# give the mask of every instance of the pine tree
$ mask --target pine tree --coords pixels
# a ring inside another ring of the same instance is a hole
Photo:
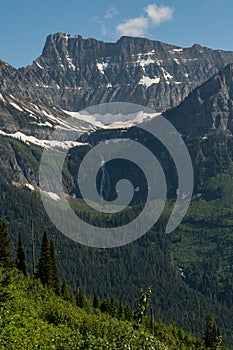
[[[133,313],[129,305],[127,303],[124,308],[124,315],[126,320],[131,321],[132,319]]]
[[[76,297],[76,305],[82,308],[86,305],[87,299],[86,301],[86,297],[82,290],[79,287],[78,290]]]
[[[61,294],[63,298],[63,299],[68,301],[70,298],[70,294],[68,285],[66,279],[64,279],[62,283],[61,290]]]
[[[93,308],[99,308],[100,303],[99,300],[99,299],[96,293],[94,291],[93,298]]]
[[[222,337],[221,339],[219,330],[216,325],[214,316],[215,315],[211,314],[207,316],[206,321],[206,326],[205,339],[205,344],[206,348],[208,348],[212,350],[219,349],[221,349],[222,343]]]
[[[124,310],[121,300],[119,306],[117,313],[118,320],[119,319],[121,320],[124,319]]]
[[[117,311],[115,298],[112,296],[109,298],[109,311],[108,311],[111,316],[113,317],[115,316]]]
[[[16,266],[18,270],[22,272],[25,276],[27,275],[26,268],[25,257],[24,248],[21,235],[19,232],[18,241],[18,245],[16,259]]]
[[[51,266],[51,276],[50,285],[54,290],[57,295],[61,294],[60,293],[60,282],[59,277],[57,264],[56,259],[56,255],[53,241],[51,241],[50,244],[50,248]]]
[[[108,310],[108,299],[106,299],[108,298],[104,299],[101,301],[100,308],[101,312],[108,312],[109,308]]]
[[[51,271],[52,271],[51,264],[51,253],[50,246],[47,233],[45,231],[44,233],[42,243],[40,256],[39,263],[37,269],[36,277],[39,278],[44,286],[51,287],[52,274]]]
[[[149,308],[151,296],[152,291],[152,287],[148,287],[146,291],[144,292],[142,291],[141,295],[137,303],[137,305],[136,309],[134,313],[134,318],[136,322],[136,326],[139,326],[142,322],[143,318],[146,314]]]
[[[12,267],[12,257],[11,244],[11,240],[8,231],[7,225],[0,219],[0,266],[7,268]]]

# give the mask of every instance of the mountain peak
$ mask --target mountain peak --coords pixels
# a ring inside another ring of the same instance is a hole
[[[152,108],[158,113],[177,105],[196,87],[200,85],[233,60],[233,52],[228,52],[208,49],[196,44],[191,48],[184,48],[149,39],[123,36],[115,43],[108,43],[91,38],[85,39],[79,35],[73,35],[59,32],[48,36],[41,56],[36,59],[32,65],[12,72],[8,67],[0,68],[0,77],[4,75],[4,79],[1,79],[1,85],[6,92],[40,103],[58,107],[72,112],[79,111],[86,107],[100,103],[124,101],[143,105]]]
[[[181,133],[186,134],[200,135],[201,134],[207,134],[214,131],[227,131],[233,133],[233,63],[229,64],[222,70],[200,86],[190,93],[188,97],[177,107],[164,113],[165,115],[172,122]]]

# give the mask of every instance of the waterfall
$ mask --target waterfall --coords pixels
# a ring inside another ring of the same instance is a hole
[[[100,185],[100,189],[101,205],[103,204],[103,200],[107,200],[109,196],[111,188],[110,182],[110,178],[105,162],[103,155],[101,155],[101,169],[102,173]]]

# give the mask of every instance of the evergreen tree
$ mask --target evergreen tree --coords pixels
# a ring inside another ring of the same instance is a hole
[[[0,219],[0,266],[7,268],[12,267],[12,257],[11,244],[11,240],[8,231],[7,225]]]
[[[108,310],[108,299],[106,299],[108,298],[104,299],[101,301],[100,308],[101,312],[108,312],[109,308]]]
[[[131,321],[132,319],[133,313],[129,305],[127,303],[124,308],[124,315],[126,320]]]
[[[43,285],[49,287],[51,286],[52,275],[51,260],[51,251],[47,233],[45,231],[44,233],[42,243],[40,256],[39,263],[37,269],[36,277],[40,279]]]
[[[136,309],[134,313],[134,318],[136,322],[137,326],[139,326],[142,322],[143,318],[146,314],[149,308],[151,295],[152,291],[152,287],[148,287],[146,291],[144,292],[142,291],[141,295],[137,303]]]
[[[109,298],[109,311],[108,311],[111,316],[114,317],[115,317],[117,311],[115,298],[112,296]]]
[[[62,283],[61,290],[61,294],[63,298],[63,299],[68,301],[70,298],[70,294],[68,285],[66,279],[64,279]]]
[[[124,310],[121,300],[119,306],[117,313],[117,315],[118,319],[123,320],[124,318]]]
[[[102,312],[106,312],[110,314],[112,317],[116,316],[117,308],[116,309],[116,304],[115,300],[113,296],[109,297],[105,299],[103,299],[101,303],[100,308]]]
[[[76,305],[82,308],[83,307],[85,306],[87,301],[86,298],[85,294],[83,292],[79,287],[78,290],[76,297]]]
[[[100,303],[99,300],[99,299],[96,293],[94,291],[93,298],[93,307],[95,308],[99,308]]]
[[[16,259],[16,266],[18,270],[22,272],[25,276],[27,275],[26,268],[25,257],[24,248],[21,235],[20,232],[18,238],[18,243]]]
[[[51,266],[51,279],[50,284],[51,286],[54,290],[57,295],[61,294],[60,293],[60,282],[59,277],[57,264],[56,259],[56,255],[53,241],[51,241],[50,244]]]
[[[204,341],[205,339],[205,344],[206,348],[213,350],[222,348],[222,337],[221,339],[219,330],[216,325],[214,316],[215,315],[211,314],[207,316],[206,321],[206,329],[205,336]]]

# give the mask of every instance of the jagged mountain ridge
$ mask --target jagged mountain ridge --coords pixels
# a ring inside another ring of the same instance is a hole
[[[6,93],[0,91],[0,134],[17,138],[17,134],[20,133],[26,137],[36,138],[39,140],[50,140],[55,129],[63,131],[76,131],[80,134],[96,130],[96,126],[87,121],[76,118],[73,118],[59,108],[54,107],[52,108],[43,104],[36,104]]]
[[[78,111],[91,105],[112,101],[122,101],[135,103],[150,107],[159,112],[177,105],[196,87],[200,85],[228,64],[233,62],[233,52],[209,49],[196,44],[189,48],[183,48],[156,41],[140,38],[122,37],[115,43],[106,43],[93,39],[84,39],[78,35],[74,36],[61,33],[57,33],[48,36],[41,56],[35,60],[31,66],[17,70],[1,62],[0,69],[0,88],[9,93],[16,94],[22,98],[36,102],[42,102],[51,106],[57,106],[68,111]]]
[[[42,54],[31,66],[17,70],[0,60],[0,135],[16,138],[28,144],[43,147],[53,146],[49,139],[54,130],[59,129],[63,130],[72,129],[73,125],[67,127],[66,120],[69,116],[60,108],[74,109],[73,101],[77,101],[76,109],[82,102],[84,107],[89,100],[88,93],[94,99],[101,98],[97,102],[104,102],[107,95],[100,93],[104,90],[113,95],[106,100],[119,99],[113,91],[124,90],[124,98],[128,101],[135,98],[139,104],[139,99],[145,97],[144,90],[167,88],[173,96],[173,88],[179,89],[184,85],[183,94],[199,84],[203,76],[211,75],[219,67],[223,66],[226,61],[233,59],[233,52],[215,51],[195,45],[191,48],[183,49],[179,47],[145,39],[123,37],[116,43],[106,43],[91,39],[84,40],[81,36],[74,36],[58,33],[48,37]],[[166,112],[165,116],[185,135],[204,135],[214,129],[233,131],[231,119],[232,113],[232,65],[228,65],[219,73],[189,94],[181,105]],[[75,127],[80,129],[80,135],[89,132],[95,132],[99,127],[84,120],[76,118]],[[10,178],[17,179],[18,175],[13,176],[12,169],[19,172],[28,167],[20,165],[7,170],[7,166],[3,166],[6,173],[11,174]],[[18,182],[25,183],[25,179],[31,183],[36,183],[34,176],[31,171]],[[174,101],[169,104],[164,93],[161,104],[170,105],[177,103],[176,99],[178,95],[174,95]],[[88,143],[90,139],[95,139],[95,134],[83,138],[81,142]],[[146,77],[156,82],[150,86],[142,85],[146,82]],[[68,148],[70,144],[64,144],[54,146]],[[132,90],[136,84],[139,97]],[[184,81],[177,84],[181,76],[185,77]],[[12,152],[11,158],[17,160]],[[111,87],[107,86],[111,78]],[[119,79],[120,85],[113,79]],[[127,89],[131,89],[131,93],[127,94]],[[83,98],[84,91],[87,98]],[[3,165],[8,162],[4,160]],[[86,74],[88,69],[90,74]]]
[[[179,106],[164,113],[164,114],[175,126],[180,132],[188,136],[195,135],[204,135],[213,132],[217,132],[219,131],[233,134],[233,64],[230,64],[199,87],[189,94],[189,95]]]

